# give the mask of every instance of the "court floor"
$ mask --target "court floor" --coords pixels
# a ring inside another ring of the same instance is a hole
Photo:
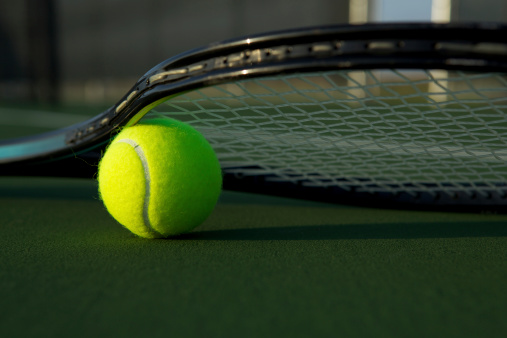
[[[506,335],[507,216],[390,210],[334,205],[225,191],[213,214],[204,224],[193,232],[175,239],[149,240],[137,238],[114,221],[107,213],[98,197],[95,180],[1,177],[0,183],[0,335],[4,337],[28,337],[45,335],[54,337],[123,336],[168,336],[257,337],[261,336],[378,337],[385,336],[500,337]]]

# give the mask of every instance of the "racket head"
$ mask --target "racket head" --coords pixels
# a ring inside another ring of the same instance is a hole
[[[507,50],[504,38],[507,28],[501,25],[374,24],[358,26],[333,26],[294,30],[230,40],[191,51],[169,59],[148,71],[116,105],[87,122],[51,133],[18,140],[2,141],[0,150],[13,149],[12,156],[0,157],[2,174],[69,176],[93,176],[103,149],[119,128],[135,124],[147,114],[166,102],[170,103],[184,95],[228,85],[233,86],[241,82],[250,83],[273,79],[286,80],[293,76],[311,76],[341,72],[356,72],[365,74],[374,71],[388,71],[394,67],[399,72],[411,69],[423,70],[431,77],[432,71],[442,70],[456,73],[503,74],[507,66],[506,60]],[[355,186],[347,183],[308,185],[308,177],[317,174],[307,170],[301,179],[287,179],[286,171],[295,168],[286,168],[283,176],[275,174],[271,171],[259,172],[258,165],[250,161],[232,169],[224,164],[225,188],[302,197],[337,202],[349,201],[387,205],[407,204],[425,207],[438,205],[449,207],[478,206],[502,206],[505,202],[505,192],[501,182],[495,182],[495,188],[486,191],[477,188],[477,182],[465,182],[473,188],[448,189],[448,182],[439,182],[436,189],[408,188],[413,185],[423,186],[418,182],[398,182],[402,189],[393,189],[384,184],[382,189],[367,187],[368,183]]]

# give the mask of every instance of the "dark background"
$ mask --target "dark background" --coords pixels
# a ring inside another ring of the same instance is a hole
[[[341,23],[348,22],[348,2],[344,0],[335,1],[329,0],[307,1],[293,0],[271,1],[235,1],[231,0],[197,1],[126,0],[122,1],[100,0],[77,1],[39,0],[0,1],[0,79],[2,83],[0,99],[11,100],[86,101],[92,103],[118,99],[138,78],[155,65],[167,58],[188,50],[217,41],[250,34],[299,26]]]
[[[0,102],[10,101],[59,102],[85,102],[89,104],[112,104],[121,97],[140,76],[160,62],[179,53],[217,41],[263,32],[305,26],[376,21],[507,21],[507,2],[503,0],[375,0],[261,0],[254,1],[238,0],[196,0],[192,1],[174,0],[76,0],[72,1],[58,0],[0,0]]]

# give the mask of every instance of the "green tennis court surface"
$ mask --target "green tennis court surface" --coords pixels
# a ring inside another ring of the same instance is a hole
[[[0,334],[5,337],[32,337],[46,335],[54,337],[125,336],[211,336],[215,337],[304,336],[388,337],[399,336],[422,337],[500,337],[506,334],[507,216],[400,211],[346,207],[237,193],[225,192],[215,211],[205,224],[192,233],[173,240],[147,240],[136,238],[112,219],[98,200],[95,182],[91,180],[0,178]]]

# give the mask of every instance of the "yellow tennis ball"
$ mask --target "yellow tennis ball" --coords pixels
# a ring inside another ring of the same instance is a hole
[[[137,235],[146,238],[157,238],[173,236],[190,231],[202,223],[212,212],[220,194],[222,183],[222,176],[220,166],[213,149],[204,137],[189,125],[175,120],[165,119],[155,119],[126,128],[119,133],[108,147],[99,165],[98,178],[100,196],[110,214],[121,224]]]

